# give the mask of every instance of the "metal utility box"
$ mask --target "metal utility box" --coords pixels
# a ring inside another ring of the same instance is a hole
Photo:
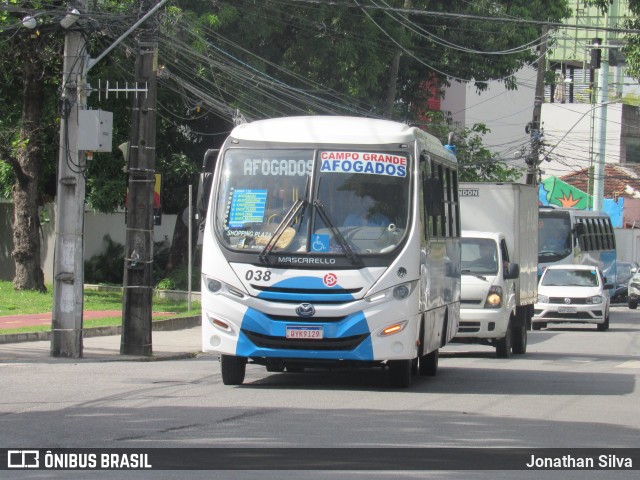
[[[112,144],[113,112],[98,110],[79,110],[78,123],[77,149],[85,151],[102,152],[112,152]]]

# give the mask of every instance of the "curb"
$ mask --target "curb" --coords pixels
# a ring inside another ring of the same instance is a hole
[[[196,315],[188,317],[173,318],[154,321],[152,323],[152,331],[167,331],[178,330],[195,327],[201,324],[201,315]],[[51,341],[51,331],[45,332],[36,332],[9,334],[4,334],[0,335],[0,344],[18,343],[40,341]],[[121,324],[117,326],[96,327],[83,329],[83,338],[105,336],[120,335],[122,329]]]

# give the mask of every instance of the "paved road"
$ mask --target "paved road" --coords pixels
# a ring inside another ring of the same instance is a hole
[[[316,447],[596,447],[638,447],[640,435],[640,388],[640,318],[636,311],[615,307],[609,332],[597,332],[594,327],[558,327],[531,333],[528,354],[511,359],[497,359],[489,346],[448,345],[443,353],[438,377],[417,380],[410,390],[392,390],[386,386],[386,372],[379,370],[294,373],[267,373],[263,367],[249,365],[245,386],[222,386],[218,360],[210,354],[178,361],[150,362],[103,362],[98,359],[29,361],[0,364],[4,388],[0,390],[0,442],[3,446],[62,447]],[[345,478],[504,478],[632,479],[630,472],[597,471],[396,473],[382,472],[262,472],[190,472],[184,475],[163,471],[148,473],[95,472],[105,478]],[[61,478],[49,472],[27,472],[8,478]],[[184,345],[198,341],[199,328],[182,331]],[[85,478],[78,472],[65,472],[65,478]]]

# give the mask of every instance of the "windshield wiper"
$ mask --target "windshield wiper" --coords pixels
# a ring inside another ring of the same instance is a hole
[[[323,204],[319,200],[315,200],[313,204],[324,223],[328,226],[338,241],[345,254],[354,266],[360,267],[364,266],[361,259],[353,251],[345,238],[333,221],[331,220],[326,211]]]
[[[268,257],[274,246],[288,227],[289,227],[292,222],[298,215],[301,209],[305,209],[309,202],[305,199],[298,199],[292,206],[279,224],[267,243],[258,256],[259,260],[268,263]]]

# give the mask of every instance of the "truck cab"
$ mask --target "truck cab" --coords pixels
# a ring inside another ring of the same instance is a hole
[[[517,354],[525,353],[527,340],[527,315],[519,315],[516,291],[520,269],[518,263],[511,261],[509,248],[504,234],[497,232],[487,232],[463,230],[461,237],[461,307],[459,328],[455,340],[472,343],[482,343],[494,346],[498,357],[507,358],[512,352]]]

